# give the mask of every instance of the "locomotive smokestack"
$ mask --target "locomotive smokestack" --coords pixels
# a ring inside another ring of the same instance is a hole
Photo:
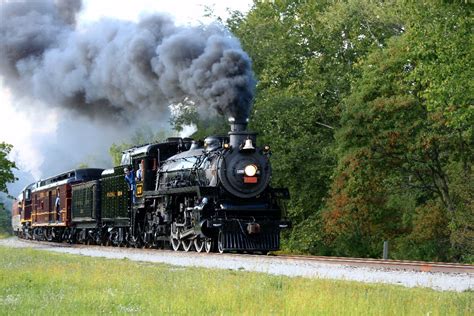
[[[231,132],[241,132],[246,131],[248,123],[248,119],[242,120],[236,120],[236,119],[232,117],[228,119],[231,128]]]
[[[228,133],[231,147],[239,149],[242,149],[244,145],[246,140],[250,139],[253,145],[257,144],[256,143],[256,133],[249,132],[247,131],[248,119],[242,120],[237,120],[234,118],[229,118],[230,128],[231,126],[231,131]]]

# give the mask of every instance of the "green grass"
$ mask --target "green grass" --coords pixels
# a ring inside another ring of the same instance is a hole
[[[0,232],[0,239],[4,239],[12,236],[13,235],[7,234],[9,233]]]
[[[164,314],[221,315],[266,315],[270,314],[301,315],[468,315],[474,313],[474,293],[438,292],[434,290],[352,282],[281,277],[251,272],[174,267],[167,265],[66,255],[28,249],[16,249],[0,247],[0,315],[61,315],[122,314],[132,313],[160,315]]]

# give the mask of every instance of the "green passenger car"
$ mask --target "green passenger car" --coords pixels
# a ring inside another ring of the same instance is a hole
[[[99,222],[101,215],[100,202],[101,204],[101,188],[99,180],[95,180],[84,183],[75,185],[72,186],[72,193],[71,218],[72,222],[76,224],[76,227],[81,228],[96,227]]]
[[[116,167],[113,169],[109,169],[103,173],[102,182],[101,199],[102,221],[103,223],[107,223],[114,227],[129,226],[130,222],[130,217],[129,212],[131,205],[131,193],[124,177],[123,167]]]

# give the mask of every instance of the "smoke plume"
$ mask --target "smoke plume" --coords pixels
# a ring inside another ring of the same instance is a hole
[[[130,121],[139,116],[156,117],[163,115],[168,116],[168,104],[192,100],[202,113],[216,113],[241,119],[248,118],[253,97],[255,82],[249,57],[242,49],[238,40],[219,24],[197,27],[178,27],[168,16],[157,14],[146,17],[137,23],[108,19],[80,27],[75,25],[76,15],[81,7],[81,2],[76,0],[52,1],[35,1],[28,2],[3,2],[0,7],[0,74],[6,86],[15,94],[39,100],[51,106],[65,108],[93,118],[110,121]]]

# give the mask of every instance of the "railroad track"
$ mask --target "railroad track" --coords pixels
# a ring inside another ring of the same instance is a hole
[[[455,273],[461,273],[474,274],[474,265],[466,264],[435,262],[412,261],[402,260],[387,260],[367,258],[335,257],[318,256],[273,254],[266,256],[252,254],[230,253],[223,254],[213,253],[208,254],[204,253],[177,251],[162,249],[155,249],[129,248],[128,250],[149,253],[153,253],[162,252],[179,255],[190,255],[210,257],[214,256],[217,257],[227,256],[247,258],[253,258],[257,257],[269,260],[285,260],[304,261],[308,262],[341,265],[360,267],[364,267],[395,270],[402,270],[424,272]],[[99,248],[104,246],[91,245],[59,243],[18,239],[24,242],[39,244],[55,247],[88,248]]]
[[[280,255],[275,257],[287,260],[305,260],[321,262],[333,264],[338,264],[363,267],[367,267],[397,270],[406,270],[424,272],[460,273],[467,273],[474,274],[474,265],[465,264],[434,262],[413,261],[401,260],[387,260],[367,258],[334,257],[313,256]]]

